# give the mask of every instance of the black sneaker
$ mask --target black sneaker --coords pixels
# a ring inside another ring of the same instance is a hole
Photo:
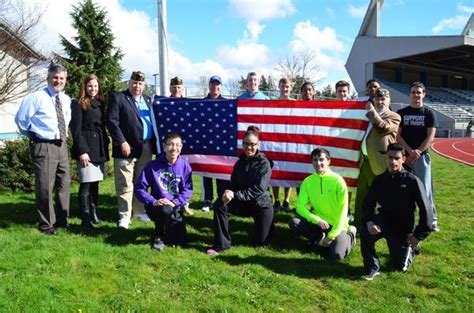
[[[158,237],[155,237],[151,247],[152,249],[160,251],[164,250],[165,246],[164,242],[162,241],[160,237],[156,236]]]
[[[285,212],[289,212],[291,211],[290,204],[289,202],[285,201],[284,200],[282,208]]]
[[[364,279],[368,281],[372,281],[374,278],[380,274],[380,271],[378,270],[369,270],[371,271],[367,274],[363,276]]]
[[[275,212],[279,210],[280,210],[281,206],[280,202],[278,200],[276,201],[275,202],[273,206]]]

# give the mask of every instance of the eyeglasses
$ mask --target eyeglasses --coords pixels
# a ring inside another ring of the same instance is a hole
[[[243,146],[248,147],[252,147],[252,148],[257,146],[258,144],[258,142],[252,143],[253,142],[248,142],[244,141],[243,144]]]

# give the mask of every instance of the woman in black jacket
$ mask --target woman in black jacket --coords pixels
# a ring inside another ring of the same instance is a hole
[[[231,247],[231,239],[228,227],[228,212],[237,216],[252,217],[255,223],[253,242],[255,245],[260,246],[267,244],[273,229],[273,216],[274,212],[271,197],[269,191],[269,182],[272,171],[272,166],[271,161],[264,156],[259,150],[259,132],[258,128],[254,126],[250,126],[243,136],[243,152],[234,166],[231,178],[231,188],[224,191],[222,198],[217,200],[214,204],[214,216],[213,220],[214,232],[214,243],[212,247],[207,250],[207,254],[214,255]]]
[[[97,223],[101,222],[96,213],[98,198],[98,183],[104,179],[104,162],[109,160],[108,146],[109,140],[105,129],[104,116],[105,110],[103,96],[99,86],[99,82],[96,75],[90,73],[85,79],[81,86],[80,95],[78,100],[73,100],[71,104],[72,115],[71,124],[71,130],[73,139],[72,154],[72,158],[78,160],[78,167],[80,183],[79,192],[79,204],[82,222],[81,226],[88,228],[94,228],[92,223]]]

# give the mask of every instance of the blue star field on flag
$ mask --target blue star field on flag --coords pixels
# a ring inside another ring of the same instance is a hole
[[[237,106],[235,100],[195,99],[160,98],[155,99],[153,109],[155,114],[160,142],[160,146],[164,137],[169,132],[174,131],[181,134],[183,141],[183,145],[182,154],[197,154],[231,156],[236,156],[237,152]]]

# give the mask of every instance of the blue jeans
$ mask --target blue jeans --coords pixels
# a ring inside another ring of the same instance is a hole
[[[415,174],[423,183],[425,187],[425,191],[428,198],[432,202],[433,219],[433,223],[437,223],[438,219],[437,217],[437,213],[434,202],[433,189],[432,181],[431,160],[429,152],[422,154],[422,156],[411,165],[413,170],[413,174]]]

